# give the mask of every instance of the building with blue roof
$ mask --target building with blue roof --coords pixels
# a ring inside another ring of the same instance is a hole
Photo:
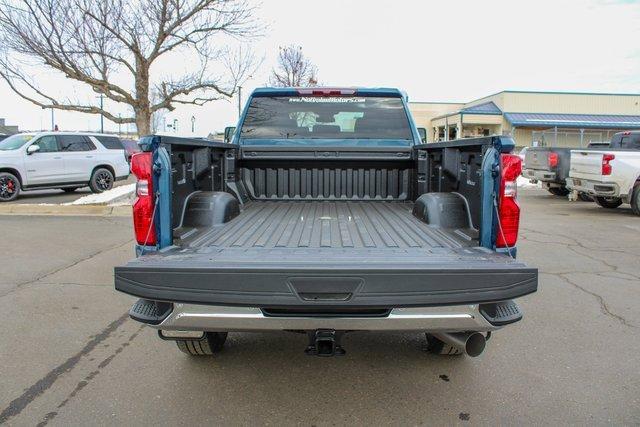
[[[571,147],[586,146],[589,142],[608,141],[613,134],[620,131],[640,129],[640,94],[512,91],[507,90],[469,102],[410,102],[410,108],[418,126],[427,128],[428,142],[495,134],[513,136],[518,146],[543,145],[553,145]]]

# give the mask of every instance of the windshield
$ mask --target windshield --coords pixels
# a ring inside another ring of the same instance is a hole
[[[21,147],[35,136],[31,134],[17,134],[9,137],[1,141],[0,142],[0,150],[6,151],[9,150],[15,150]]]
[[[283,145],[283,141],[272,141],[286,139],[285,145],[316,145],[320,144],[335,145],[338,139],[340,145],[388,146],[409,145],[413,139],[406,112],[400,98],[370,97],[311,97],[295,96],[293,97],[257,97],[252,99],[242,127],[240,137],[244,145]],[[328,138],[332,142],[309,141]]]

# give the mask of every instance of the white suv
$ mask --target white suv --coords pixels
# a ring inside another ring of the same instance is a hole
[[[114,181],[127,178],[129,174],[129,166],[124,148],[119,138],[111,135],[61,132],[45,132],[34,134],[17,134],[0,141],[0,202],[15,200],[21,190],[60,188],[69,192],[88,185],[93,192],[98,193],[111,189]]]

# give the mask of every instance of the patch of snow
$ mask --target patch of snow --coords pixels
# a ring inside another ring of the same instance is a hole
[[[87,205],[91,204],[108,205],[114,206],[115,205],[126,205],[131,204],[135,190],[136,184],[129,184],[111,188],[113,189],[101,193],[84,196],[72,202],[65,203],[62,205]]]
[[[522,176],[518,176],[517,181],[517,187],[522,188],[542,188],[541,182],[538,181],[537,183],[531,183],[529,179]]]

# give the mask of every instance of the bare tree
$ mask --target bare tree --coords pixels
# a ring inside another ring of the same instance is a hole
[[[270,85],[277,87],[300,87],[313,86],[317,85],[317,68],[309,59],[305,57],[300,46],[291,45],[279,48],[278,62],[276,68],[273,68],[269,80]]]
[[[210,101],[232,97],[238,86],[258,65],[249,52],[234,52],[226,47],[230,41],[248,40],[261,30],[253,17],[253,8],[242,0],[0,0],[0,45],[6,52],[0,52],[0,76],[17,95],[41,107],[103,115],[114,123],[135,123],[140,135],[150,133],[152,116],[162,110],[172,111],[180,104],[202,105]],[[103,108],[67,97],[63,99],[40,87],[28,73],[26,65],[44,66],[85,85],[114,102],[129,106],[133,114],[128,117],[121,117]],[[171,67],[157,65],[160,59]],[[184,67],[182,73],[174,69]],[[162,73],[168,68],[175,71]]]

